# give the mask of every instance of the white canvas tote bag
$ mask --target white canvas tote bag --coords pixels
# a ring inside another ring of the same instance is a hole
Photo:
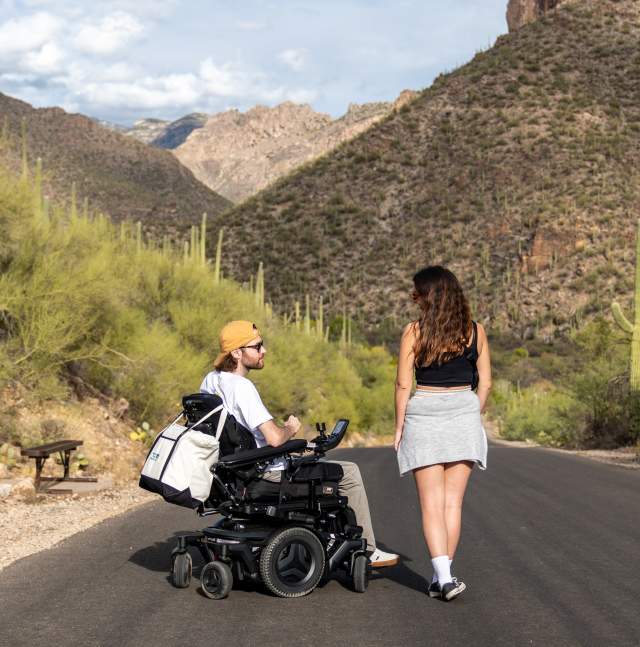
[[[217,462],[219,454],[219,441],[227,416],[227,410],[221,405],[208,413],[190,428],[178,424],[181,414],[169,425],[158,434],[150,450],[142,470],[139,485],[143,488],[160,495],[168,502],[191,508],[196,508],[209,497],[213,478],[210,469]],[[195,429],[200,423],[219,412],[215,436],[205,434]]]

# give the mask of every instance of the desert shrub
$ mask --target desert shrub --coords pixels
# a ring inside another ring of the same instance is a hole
[[[628,369],[630,341],[626,338],[604,318],[598,317],[573,335],[569,345],[561,349],[561,357],[536,350],[537,357],[527,357],[518,349],[509,354],[499,350],[496,354],[501,371],[495,371],[504,378],[496,381],[491,397],[494,415],[500,420],[502,436],[511,439],[530,439],[548,445],[587,448],[598,447],[611,447],[636,443],[640,437],[640,394],[632,393],[629,388]]]
[[[122,234],[105,219],[79,216],[75,209],[54,208],[44,214],[37,187],[0,173],[0,385],[14,379],[28,386],[33,398],[67,397],[71,385],[84,384],[109,396],[127,398],[132,416],[157,428],[179,405],[180,395],[197,390],[217,351],[217,333],[224,323],[233,319],[251,319],[262,329],[269,355],[265,370],[253,374],[269,409],[277,419],[296,412],[307,424],[322,420],[330,424],[338,417],[349,418],[354,429],[390,429],[393,397],[393,376],[388,369],[391,360],[386,351],[355,346],[348,353],[336,344],[284,325],[258,300],[256,294],[228,280],[215,281],[211,268],[196,254],[184,255],[147,246],[127,233]],[[19,433],[33,445],[52,436],[54,431],[38,427]],[[16,430],[5,425],[7,438],[16,436]],[[378,370],[374,365],[378,360],[385,369]]]
[[[540,384],[521,390],[503,386],[500,390],[503,407],[501,434],[506,438],[513,440],[531,439],[542,444],[557,446],[573,445],[581,429],[584,416],[580,403],[567,394],[548,384]]]

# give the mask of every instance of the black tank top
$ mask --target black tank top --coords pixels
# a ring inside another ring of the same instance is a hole
[[[477,322],[473,322],[472,338],[469,346],[465,348],[462,354],[439,365],[433,364],[426,366],[416,367],[415,371],[417,386],[437,386],[441,387],[468,386],[475,388],[477,384],[477,375],[476,362],[478,357],[477,342]]]

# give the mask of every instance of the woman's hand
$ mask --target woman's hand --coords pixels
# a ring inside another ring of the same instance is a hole
[[[396,430],[394,440],[394,447],[397,452],[401,441],[402,437],[403,430],[401,428],[400,430]]]

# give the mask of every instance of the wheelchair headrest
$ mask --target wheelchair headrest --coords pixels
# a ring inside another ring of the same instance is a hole
[[[196,422],[207,413],[222,404],[222,398],[215,394],[199,393],[187,395],[182,398],[182,404],[188,421],[192,423]]]

